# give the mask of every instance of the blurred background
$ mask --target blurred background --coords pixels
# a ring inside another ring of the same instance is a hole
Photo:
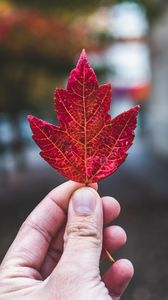
[[[99,191],[101,195],[112,195],[118,199],[122,208],[122,213],[116,223],[124,227],[128,235],[127,245],[121,250],[114,254],[114,258],[127,257],[133,261],[135,268],[135,276],[122,299],[139,300],[168,300],[168,256],[168,137],[168,4],[166,0],[113,1],[104,0],[100,1],[71,1],[65,0],[59,1],[5,0],[0,2],[0,260],[3,257],[21,224],[28,214],[35,206],[52,188],[66,180],[45,163],[38,155],[39,150],[32,140],[26,116],[30,113],[49,121],[56,122],[56,118],[53,110],[53,94],[55,87],[64,87],[69,72],[74,66],[82,48],[86,49],[90,61],[96,72],[100,83],[109,81],[113,88],[113,97],[111,111],[112,116],[130,108],[137,103],[141,105],[135,142],[126,161],[117,172],[99,184]],[[108,267],[108,262],[104,262],[102,269]]]

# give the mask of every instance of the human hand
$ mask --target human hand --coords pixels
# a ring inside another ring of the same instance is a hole
[[[133,275],[133,269],[132,265],[129,261],[124,259],[116,261],[104,275],[100,278],[99,267],[99,261],[103,259],[102,248],[102,238],[103,240],[103,247],[112,253],[126,242],[126,235],[122,228],[118,226],[103,227],[113,220],[119,215],[120,207],[117,201],[110,197],[104,197],[101,199],[96,191],[98,185],[94,184],[89,187],[85,187],[81,184],[69,181],[57,187],[47,195],[28,217],[21,227],[13,243],[9,249],[0,267],[0,299],[3,300],[35,300],[63,300],[67,299],[72,300],[107,300],[111,299],[118,300],[124,291]]]

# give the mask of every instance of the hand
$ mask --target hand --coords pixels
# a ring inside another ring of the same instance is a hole
[[[96,299],[98,300],[119,299],[127,286],[133,274],[133,269],[132,265],[129,261],[124,259],[116,261],[104,275],[100,278],[99,267],[99,261],[103,259],[102,248],[102,237],[103,239],[103,247],[112,253],[126,242],[126,235],[122,228],[116,226],[102,227],[113,220],[119,215],[120,207],[117,201],[110,197],[104,197],[101,199],[96,191],[98,185],[94,184],[89,187],[85,187],[81,184],[70,181],[68,181],[50,192],[28,217],[21,227],[13,243],[9,249],[0,267],[0,300],[28,300],[32,299],[41,300],[91,300]]]

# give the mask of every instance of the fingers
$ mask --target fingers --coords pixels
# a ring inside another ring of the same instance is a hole
[[[102,201],[97,193],[89,188],[84,187],[77,190],[72,196],[70,200],[68,212],[68,220],[65,231],[65,238],[64,251],[58,265],[51,274],[50,281],[54,286],[62,271],[66,268],[66,277],[77,278],[84,281],[85,275],[87,273],[87,278],[97,274],[99,267],[99,261],[102,244],[103,215],[102,208]],[[133,275],[133,268],[130,262],[126,260],[120,260],[113,264],[109,270],[103,275],[103,280],[109,290],[113,299],[117,299],[124,291]],[[113,251],[126,242],[126,233],[118,226],[113,226],[104,229],[104,244],[108,249]],[[106,220],[110,221],[110,214],[114,219],[119,212],[119,208],[115,209],[115,205],[116,201],[114,201],[114,209],[108,216],[106,215]],[[107,207],[106,205],[104,212],[106,214]],[[117,203],[116,207],[118,207]]]
[[[3,263],[8,262],[19,265],[30,266],[36,269],[40,269],[42,263],[45,257],[50,243],[53,238],[60,229],[66,220],[66,212],[71,194],[77,189],[83,185],[81,184],[69,181],[57,187],[47,195],[44,199],[34,210],[28,217],[21,227],[15,240],[9,250],[3,262]]]
[[[120,226],[112,225],[114,226],[107,227],[104,229],[103,240],[103,249],[105,249],[109,251],[107,252],[113,253],[120,248],[126,243],[127,237],[125,232]],[[107,257],[105,251],[103,251],[101,257],[101,259],[103,259]]]
[[[40,273],[44,279],[49,276],[59,261],[62,255],[63,251],[63,240],[64,232],[65,228],[62,228],[58,235],[58,236],[55,237],[50,246],[47,254],[41,269]],[[113,253],[120,248],[126,243],[126,239],[127,239],[125,231],[120,227],[115,225],[114,225],[104,229],[103,238],[103,249],[107,250],[111,253]],[[104,259],[107,258],[106,252],[102,251],[101,258],[102,261]]]
[[[115,300],[119,299],[125,290],[128,285],[130,281],[133,276],[134,271],[133,266],[130,261],[125,259],[122,259],[115,262],[104,275],[102,278],[102,279],[106,286],[109,291],[111,297]]]
[[[106,196],[102,198],[103,204],[103,209],[104,221],[104,225],[106,225],[108,224],[117,218],[120,213],[120,206],[119,202],[115,199],[111,197],[107,196]]]
[[[45,278],[52,272],[59,260],[62,254],[63,250],[63,241],[64,231],[62,228],[61,232],[58,237],[56,236],[52,242],[51,246],[50,246],[44,262],[41,269],[41,273],[43,277],[44,278]],[[116,225],[114,229],[112,225],[112,227],[108,227],[104,229],[104,235],[103,248],[106,248],[109,252],[113,252],[125,244],[126,240],[126,235],[124,231],[119,227],[117,226]],[[120,206],[118,202],[118,201],[111,197],[102,197],[104,221],[105,225],[111,222],[116,218],[117,218],[120,212]],[[101,259],[104,259],[106,256],[105,252],[101,255]]]

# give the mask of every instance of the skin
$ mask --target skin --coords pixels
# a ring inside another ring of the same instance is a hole
[[[111,222],[117,218],[120,212],[120,205],[113,197],[105,197],[101,198],[96,191],[98,186],[94,183],[89,187],[85,187],[81,184],[69,181],[53,189],[31,213],[22,225],[15,239],[3,260],[0,267],[0,299],[3,300],[25,300],[36,299],[45,300],[54,299],[63,300],[67,299],[72,300],[91,300],[95,299],[107,300],[111,299],[115,300],[119,300],[133,275],[133,266],[128,260],[122,259],[115,262],[102,277],[100,277],[99,268],[99,264],[104,258],[104,254],[102,250],[102,246],[112,253],[125,244],[126,240],[126,235],[124,231],[120,226],[106,226]],[[75,208],[76,198],[87,198],[88,192],[91,193],[94,199],[94,208],[92,212],[85,212],[81,211],[81,207]]]

